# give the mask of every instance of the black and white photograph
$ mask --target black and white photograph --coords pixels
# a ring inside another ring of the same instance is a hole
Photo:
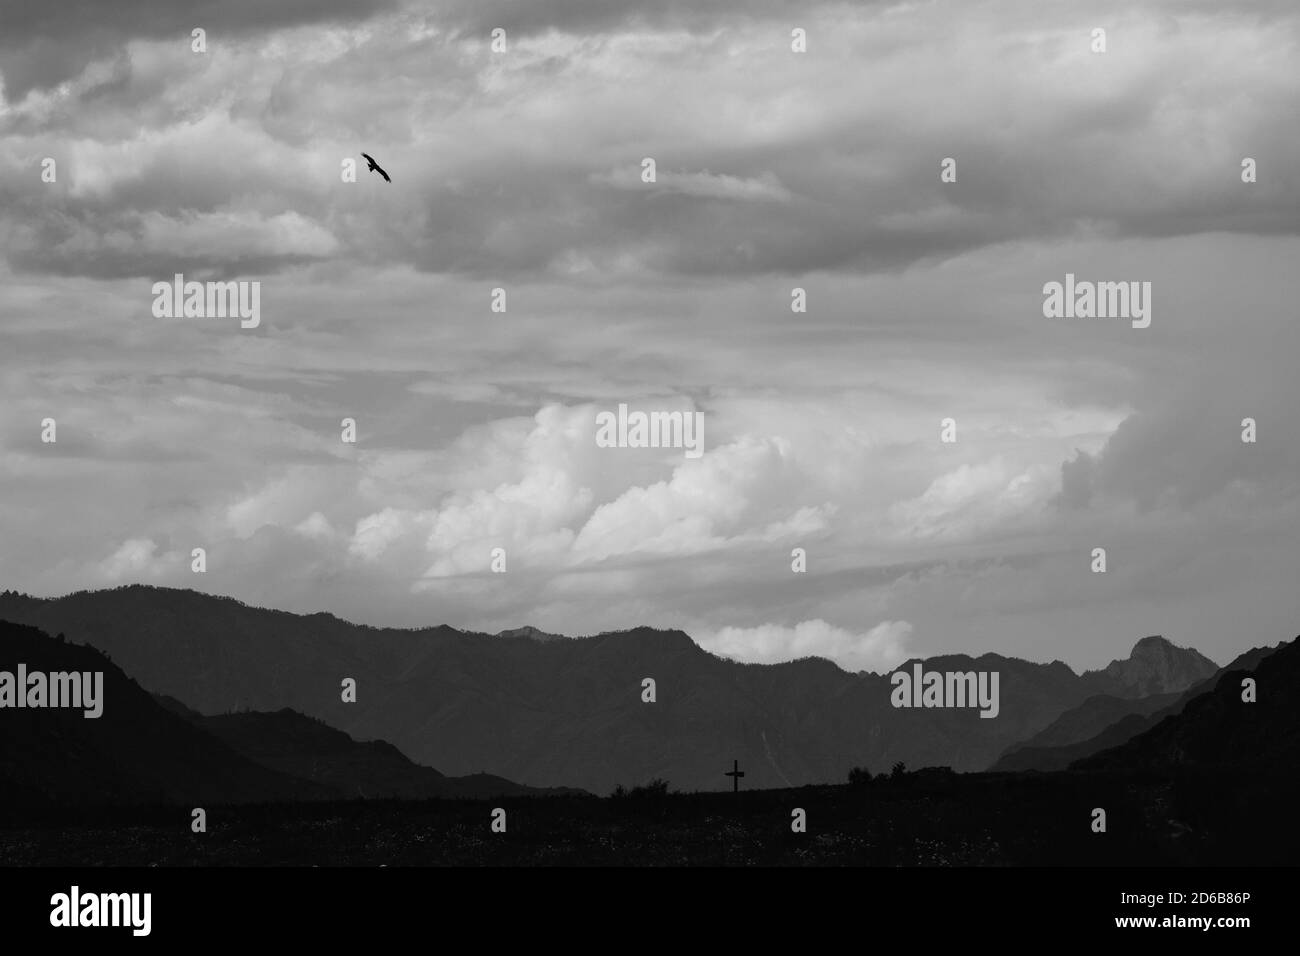
[[[414,894],[372,925],[399,934],[434,896],[447,917],[494,893],[560,907],[594,936],[597,892],[761,900],[816,899],[840,915],[870,897],[878,912],[928,922],[965,900],[1005,942],[1085,932],[1150,946],[1199,934],[1232,947],[1271,926],[1300,842],[1300,5],[1280,0],[0,0],[0,927],[47,941],[201,943],[194,900],[236,922],[301,893],[322,915],[243,938],[331,942],[361,894]]]

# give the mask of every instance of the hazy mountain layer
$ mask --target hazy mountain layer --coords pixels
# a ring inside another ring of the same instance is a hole
[[[1215,667],[1198,654],[1157,639],[1140,642],[1130,660],[1079,676],[1063,663],[1037,664],[991,654],[934,658],[923,663],[927,670],[999,672],[999,715],[983,720],[976,709],[891,707],[889,675],[851,674],[820,658],[773,665],[743,665],[707,654],[684,633],[639,629],[565,641],[471,634],[444,627],[416,630],[377,629],[351,624],[328,615],[295,616],[189,591],[136,586],[42,601],[8,593],[0,599],[0,616],[30,622],[106,650],[150,690],[175,697],[203,713],[291,708],[362,739],[386,739],[415,761],[453,775],[486,772],[535,786],[577,786],[597,793],[661,776],[682,790],[730,788],[725,772],[739,759],[747,788],[841,781],[855,764],[883,771],[895,762],[983,770],[1012,744],[1028,738],[1092,695],[1175,691],[1191,675],[1208,676]],[[347,677],[357,681],[356,703],[341,701],[341,682]],[[642,702],[644,678],[656,681],[656,703]]]

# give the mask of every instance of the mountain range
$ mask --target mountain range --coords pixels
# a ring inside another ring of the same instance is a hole
[[[1165,718],[1179,714],[1190,700],[1211,690],[1223,674],[1233,671],[1252,671],[1266,657],[1273,653],[1276,648],[1260,647],[1244,653],[1206,679],[1195,682],[1184,692],[1158,693],[1145,697],[1124,698],[1107,695],[1097,695],[1064,713],[1045,729],[1027,740],[1008,749],[990,769],[996,771],[1061,770],[1090,755],[1118,746],[1153,727]]]
[[[360,742],[320,721],[287,708],[274,712],[245,711],[204,717],[172,698],[159,696],[160,704],[263,767],[326,787],[337,797],[418,799],[441,798],[476,799],[544,794],[581,793],[575,789],[561,788],[538,791],[489,774],[449,777],[432,768],[414,763],[392,745],[382,740]]]
[[[0,805],[35,807],[93,805],[238,803],[264,800],[287,801],[329,798],[327,789],[259,766],[218,740],[158,706],[151,696],[99,651],[45,635],[36,629],[0,621],[0,670],[14,673],[19,662],[35,672],[103,672],[103,712],[99,718],[87,719],[79,709],[6,709],[0,713]]]
[[[1237,662],[1225,669],[1205,692],[1189,696],[1179,708],[1122,744],[1073,762],[1071,769],[1082,771],[1128,771],[1163,773],[1175,770],[1227,770],[1295,776],[1300,762],[1300,642],[1293,641],[1270,652]],[[1246,701],[1245,679],[1254,681],[1253,700]]]
[[[1094,698],[1148,702],[1133,709],[1137,717],[1214,675],[1219,667],[1198,653],[1153,636],[1139,640],[1128,658],[1080,675],[1058,660],[1044,665],[993,654],[941,656],[920,661],[926,671],[998,671],[1001,703],[997,719],[981,719],[977,709],[894,708],[888,674],[849,673],[817,657],[773,665],[739,664],[707,653],[682,632],[646,628],[568,639],[525,628],[490,636],[443,627],[409,630],[360,627],[327,614],[301,615],[249,607],[235,600],[184,590],[131,586],[50,599],[0,594],[0,619],[23,622],[100,649],[154,694],[170,696],[202,716],[185,722],[235,751],[260,754],[260,766],[315,785],[343,789],[366,777],[358,769],[395,756],[375,750],[319,770],[333,733],[392,744],[399,755],[451,775],[488,774],[539,787],[580,787],[597,793],[662,777],[681,789],[723,789],[733,760],[741,762],[747,788],[841,782],[855,765],[883,771],[895,763],[979,771],[1074,710],[1102,713]],[[418,792],[420,773],[393,770],[394,792]],[[356,680],[356,702],[343,702],[340,687],[345,678]],[[642,701],[645,678],[655,680],[655,702]]]
[[[6,707],[0,715],[0,806],[27,807],[226,804],[336,800],[352,797],[469,798],[533,795],[543,793],[483,773],[455,779],[412,762],[389,743],[354,741],[346,734],[288,709],[272,713],[245,712],[204,717],[173,699],[151,695],[99,650],[45,634],[35,628],[0,620],[0,670],[13,674],[21,663],[31,672],[103,672],[102,712],[98,718],[84,718],[82,709]]]

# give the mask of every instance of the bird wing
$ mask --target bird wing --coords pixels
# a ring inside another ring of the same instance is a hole
[[[387,173],[375,161],[370,155],[363,152],[361,154],[368,162],[369,166],[369,170],[377,171],[386,181],[391,183],[391,179]]]

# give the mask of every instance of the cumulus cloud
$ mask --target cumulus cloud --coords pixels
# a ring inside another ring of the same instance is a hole
[[[445,493],[436,507],[419,510],[386,507],[357,521],[348,552],[365,561],[382,561],[396,541],[421,539],[431,562],[422,573],[429,578],[484,572],[493,548],[504,548],[513,566],[561,568],[640,556],[679,557],[736,546],[764,545],[822,531],[834,509],[830,504],[799,504],[797,498],[802,475],[785,441],[745,436],[710,451],[698,460],[680,459],[670,465],[651,450],[598,448],[595,444],[595,407],[547,406],[538,412],[528,433],[499,426],[489,430],[489,441],[504,452],[490,452],[492,468],[475,468],[472,481],[486,484]],[[261,524],[246,518],[301,483],[289,478],[240,503],[230,520],[247,529]],[[372,496],[383,497],[379,474],[369,479]],[[669,477],[641,484],[642,477],[668,470]],[[298,511],[309,507],[300,494],[290,495]]]
[[[702,646],[720,655],[744,660],[771,663],[813,656],[830,658],[847,669],[883,672],[892,669],[908,657],[907,644],[913,627],[907,621],[884,621],[864,632],[856,632],[832,625],[821,619],[813,619],[790,626],[767,624],[751,627],[727,627],[694,635]]]
[[[973,465],[965,464],[934,479],[920,496],[891,504],[888,518],[902,536],[915,539],[955,540],[1022,517],[1032,516],[1050,500],[1057,487],[1051,469],[1040,465],[1021,472],[999,458]]]
[[[106,580],[114,582],[147,580],[159,576],[175,556],[157,555],[157,545],[152,539],[131,539],[122,543],[120,547],[98,565],[97,570]]]
[[[723,546],[728,533],[743,529],[742,520],[752,522],[756,510],[773,504],[763,499],[775,497],[777,488],[788,487],[796,480],[790,473],[795,468],[784,441],[747,438],[706,453],[701,459],[676,465],[671,478],[647,487],[631,487],[613,501],[600,505],[587,521],[575,541],[575,549],[588,560],[641,551],[681,554]]]

